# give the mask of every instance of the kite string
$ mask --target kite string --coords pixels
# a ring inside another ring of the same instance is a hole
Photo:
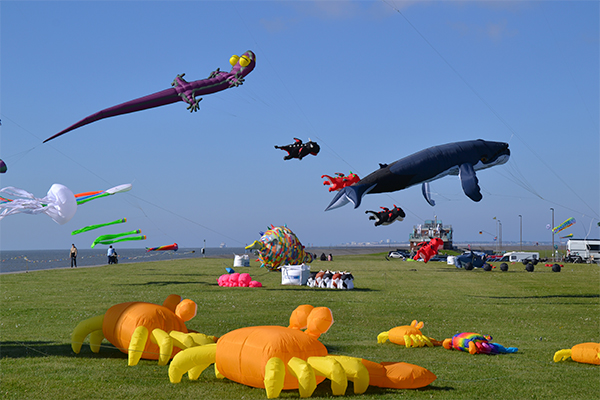
[[[517,185],[520,186],[534,195],[552,205],[557,206],[575,213],[580,213],[584,217],[590,218],[592,222],[599,219],[594,216],[583,213],[579,210],[574,209],[568,206],[543,197],[537,193],[533,187],[525,180],[521,180],[516,174],[523,176],[518,170],[514,172],[510,172],[510,168],[506,169],[508,176],[502,172],[498,170],[493,171],[498,174],[511,181]],[[512,165],[512,161],[507,164],[508,165]],[[497,194],[496,194],[496,196],[502,196]]]
[[[598,218],[600,217],[596,211],[564,180],[553,170],[543,158],[534,151],[532,147],[527,144],[508,123],[467,81],[432,44],[408,19],[399,9],[385,0],[380,0],[399,13],[411,27],[427,44],[440,58],[458,77],[473,93],[497,118],[512,134],[512,136],[516,136],[523,145],[562,183],[586,206],[591,210],[594,215]]]
[[[594,220],[592,220],[594,219],[590,220],[590,224],[589,228],[587,232],[585,232],[585,227],[584,230],[585,235],[584,239],[588,239],[589,236],[591,232],[593,225]]]
[[[584,100],[583,96],[580,89],[575,80],[572,70],[569,66],[570,57],[568,57],[563,53],[563,57],[560,57],[566,67],[567,70],[572,81],[573,86],[575,87],[580,100],[583,105],[592,124],[597,125],[599,120],[594,120],[587,104]],[[544,9],[544,2],[540,2],[539,5],[541,11],[548,28],[555,42],[555,46],[558,48],[561,48],[554,32],[548,20],[548,18]],[[556,63],[563,65],[562,61],[561,63]]]
[[[339,154],[324,140],[318,136],[316,129],[294,96],[285,83],[285,81],[280,77],[276,68],[272,64],[267,56],[267,52],[262,49],[253,34],[246,24],[235,4],[233,5],[241,22],[256,45],[270,67],[273,73],[277,78],[282,86],[286,91],[301,114],[306,121],[309,127],[314,134],[313,135],[320,143],[329,149],[332,153],[349,167],[351,171],[355,171],[359,174],[361,173],[355,168]]]
[[[176,239],[166,232],[147,215],[145,211],[139,204],[135,204],[132,202],[128,202],[129,204],[138,209],[139,209],[144,216],[154,227],[156,229],[175,242],[176,242]]]
[[[173,211],[153,203],[147,200],[134,195],[128,192],[128,195],[133,197],[138,200],[143,201],[163,211],[167,212],[176,216],[191,223],[201,227],[207,230],[222,236],[236,243],[243,245],[243,242],[240,241],[222,233],[212,229],[199,223],[179,214],[178,214]]]
[[[228,239],[236,243],[243,245],[243,242],[232,238],[225,234],[207,227],[188,218],[178,214],[177,213],[134,195],[127,193],[129,195],[137,199],[145,202],[153,206],[194,224]],[[64,157],[88,172],[89,173],[102,181],[110,185],[111,183],[107,180],[60,150],[50,143],[46,143],[45,145],[50,147]],[[9,120],[26,132],[39,140],[41,140],[38,136],[28,130],[15,122],[11,119],[2,114],[2,117]],[[132,203],[128,203],[138,208],[143,212],[145,217],[149,220],[156,226],[156,225],[142,209]],[[26,151],[27,154],[41,145],[37,145]]]
[[[236,6],[235,8],[241,21],[244,25],[250,36],[260,51],[264,53],[264,57],[271,68],[274,74],[280,82],[282,87],[284,88],[306,121],[313,132],[315,137],[320,143],[326,147],[338,158],[347,165],[348,165],[351,171],[354,171],[358,174],[362,174],[358,169],[354,167],[340,155],[321,137],[317,133],[317,131],[306,114],[300,106],[296,99],[286,85],[283,79],[280,77],[276,68],[274,68],[267,56],[267,52],[264,52],[241,16]],[[423,221],[423,218],[407,208],[403,208],[404,210],[418,219]],[[387,197],[391,199],[395,203],[400,202],[388,193],[386,193]],[[462,80],[468,85],[465,79]],[[440,57],[442,57],[440,53]],[[451,68],[450,64],[448,64]]]
[[[277,69],[273,67],[266,53],[261,47],[241,16],[238,9],[234,6],[239,18],[250,36],[258,48],[264,55],[264,57],[282,86],[286,91],[308,124],[313,133],[315,138],[338,158],[347,165],[351,171],[354,171],[358,174],[362,174],[358,169],[354,167],[339,154],[321,137],[317,133],[317,131],[306,114],[300,106],[296,99],[286,85],[284,80],[279,75]],[[410,210],[406,209],[409,213],[421,220],[423,219]],[[389,194],[387,195],[393,202],[399,202]]]

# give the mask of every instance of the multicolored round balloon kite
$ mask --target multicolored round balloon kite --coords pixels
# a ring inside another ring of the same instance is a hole
[[[265,266],[272,270],[277,270],[282,265],[295,265],[310,262],[312,262],[312,254],[304,252],[304,247],[294,233],[286,226],[275,227],[271,224],[271,229],[261,234],[261,238],[245,248],[249,250],[253,249],[258,251],[258,260],[262,263],[261,267]]]

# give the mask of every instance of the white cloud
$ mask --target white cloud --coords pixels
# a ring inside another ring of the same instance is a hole
[[[493,40],[498,41],[506,37],[513,37],[518,34],[518,30],[514,28],[508,28],[506,20],[496,23],[488,23],[485,30],[488,37],[489,37]]]
[[[497,22],[489,22],[485,25],[481,24],[468,24],[464,22],[459,22],[449,23],[449,26],[454,30],[458,32],[463,36],[471,36],[479,38],[488,38],[497,42],[507,38],[515,37],[519,33],[518,29],[509,26],[506,20],[502,20]]]

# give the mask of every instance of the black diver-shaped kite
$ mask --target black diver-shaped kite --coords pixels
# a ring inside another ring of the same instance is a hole
[[[290,145],[280,146],[275,145],[274,147],[277,149],[281,149],[287,151],[288,155],[284,157],[284,160],[289,160],[293,158],[297,158],[300,160],[307,155],[311,154],[316,156],[320,152],[320,147],[317,143],[310,140],[306,143],[303,143],[301,139],[295,138],[294,137],[295,143]]]
[[[390,210],[389,208],[385,207],[379,207],[384,211],[377,212],[368,210],[364,212],[373,214],[369,218],[369,220],[375,220],[374,226],[385,225],[389,225],[397,220],[398,221],[402,221],[406,216],[405,212],[399,207],[394,204],[394,208]]]

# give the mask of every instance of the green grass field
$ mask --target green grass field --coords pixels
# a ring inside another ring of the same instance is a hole
[[[143,360],[135,367],[127,367],[127,356],[105,341],[99,353],[91,353],[87,342],[77,356],[70,348],[70,333],[81,320],[104,313],[113,304],[130,301],[144,301],[161,304],[173,292],[198,303],[198,315],[187,323],[188,327],[203,333],[219,336],[238,328],[255,325],[287,325],[290,313],[300,304],[330,307],[336,323],[320,339],[331,353],[367,358],[373,361],[403,361],[426,367],[439,377],[430,386],[417,390],[395,390],[370,387],[364,395],[354,395],[350,382],[345,398],[382,399],[593,399],[600,391],[600,367],[568,361],[557,363],[552,362],[554,352],[584,342],[600,342],[600,266],[567,264],[559,274],[540,264],[533,273],[526,272],[522,264],[512,264],[508,272],[464,271],[442,263],[385,261],[384,254],[337,256],[333,262],[312,262],[312,270],[329,269],[353,271],[356,289],[345,291],[281,285],[281,274],[261,269],[255,262],[243,271],[264,284],[263,288],[222,288],[215,281],[234,261],[227,259],[196,259],[127,264],[89,268],[52,270],[0,276],[2,302],[0,312],[0,398],[12,399],[266,399],[265,391],[216,378],[212,367],[207,369],[196,382],[185,377],[179,385],[169,383],[167,366],[158,366],[155,361]],[[405,348],[391,343],[377,344],[377,335],[396,326],[409,324],[414,319],[425,322],[423,334],[440,340],[468,331],[492,335],[495,342],[520,348],[516,354],[491,356],[470,354],[441,348]],[[333,397],[327,380],[318,386],[313,398]],[[280,398],[299,398],[298,391],[283,391]]]

